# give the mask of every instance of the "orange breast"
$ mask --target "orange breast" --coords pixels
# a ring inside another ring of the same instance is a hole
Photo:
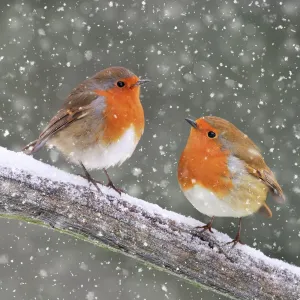
[[[106,100],[106,107],[103,112],[103,116],[105,121],[103,130],[101,136],[101,142],[108,144],[118,140],[132,125],[134,129],[136,136],[137,143],[143,133],[144,129],[144,113],[142,105],[139,98],[139,87],[137,87],[132,90],[128,89],[128,91],[122,91],[122,93],[116,93],[109,91],[95,91],[100,95],[105,96]]]
[[[196,184],[210,190],[220,197],[223,197],[229,194],[233,186],[230,176],[230,172],[227,165],[229,153],[226,151],[222,151],[219,145],[215,143],[211,143],[205,139],[200,139],[196,136],[190,136],[188,143],[181,156],[178,168],[178,180],[183,190],[187,190],[191,188]]]

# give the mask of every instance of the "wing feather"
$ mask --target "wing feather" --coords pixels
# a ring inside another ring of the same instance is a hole
[[[204,119],[209,122],[212,126],[218,129],[220,133],[219,138],[220,142],[224,149],[230,150],[233,155],[243,161],[248,171],[251,175],[256,177],[263,181],[268,187],[272,194],[275,201],[279,203],[283,203],[285,201],[285,197],[282,189],[277,181],[273,172],[269,168],[266,164],[261,154],[260,150],[251,139],[231,123],[223,119],[216,117],[209,116]]]
[[[22,149],[24,153],[31,154],[36,152],[44,146],[51,137],[64,128],[68,126],[72,123],[87,116],[94,110],[98,112],[102,111],[104,104],[104,100],[97,94],[88,90],[84,90],[85,85],[81,85],[74,89],[65,101],[63,107],[58,112],[50,121],[46,128],[42,131],[38,139],[32,142],[26,146]],[[95,105],[92,104],[96,98]]]
[[[284,203],[286,199],[285,198],[283,191],[281,187],[277,181],[274,175],[274,174],[268,167],[258,170],[248,165],[246,167],[249,173],[254,176],[262,180],[269,188],[272,194],[275,201],[279,203]]]

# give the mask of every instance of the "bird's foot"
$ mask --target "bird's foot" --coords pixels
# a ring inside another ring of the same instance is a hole
[[[203,229],[199,232],[202,233],[208,230],[210,233],[213,233],[212,228],[212,222],[211,222],[207,223],[207,224],[203,226],[198,226],[194,228],[197,229]]]
[[[232,247],[233,249],[238,243],[243,245],[245,243],[242,243],[240,238],[241,232],[241,224],[242,218],[239,219],[238,227],[238,231],[235,237],[232,241],[225,244],[225,245],[232,244],[233,244]]]
[[[81,174],[77,174],[77,176],[79,176],[87,180],[92,183],[92,181],[97,184],[103,185],[105,184],[101,181],[96,180],[91,177],[90,175],[88,176],[83,175]]]
[[[98,185],[99,184],[103,185],[104,184],[100,181],[98,181],[92,178],[89,173],[85,173],[85,175],[79,174],[77,175],[87,180],[88,182],[89,183],[95,186],[95,187],[100,194],[103,194],[101,190]]]
[[[192,240],[196,237],[200,238],[201,239],[203,238],[202,233],[203,233],[208,230],[209,232],[213,233],[212,229],[211,231],[212,226],[213,225],[209,223],[206,225],[202,226],[198,226],[193,229],[192,234]],[[199,229],[202,229],[200,232]]]
[[[193,231],[191,233],[191,241],[192,241],[196,238],[198,238],[203,241],[207,241],[207,238],[201,233],[205,232],[203,230],[201,231],[196,230],[201,226],[197,227],[195,227]]]
[[[240,237],[240,233],[239,231],[236,235],[236,237],[231,241],[225,244],[226,245],[232,244],[232,248],[234,248],[238,243],[242,245],[244,245],[243,241],[242,243]]]
[[[126,192],[120,188],[118,188],[114,185],[112,181],[110,180],[106,186],[113,189],[114,190],[118,193],[119,193],[120,196],[123,192],[124,193]]]
[[[213,233],[212,229],[212,225],[214,220],[214,216],[213,216],[210,221],[210,222],[203,226],[198,226],[194,228],[194,232],[192,234],[192,241],[195,236],[199,237],[199,233],[200,235],[204,232],[208,230],[211,233]],[[197,229],[203,229],[199,232],[195,232],[195,230],[199,230]]]

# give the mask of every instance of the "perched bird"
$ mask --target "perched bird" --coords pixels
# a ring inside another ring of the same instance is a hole
[[[121,190],[115,187],[105,169],[115,165],[120,165],[132,155],[144,131],[144,113],[142,105],[140,101],[140,85],[150,81],[147,79],[139,79],[134,73],[123,67],[110,67],[99,72],[92,77],[84,81],[75,88],[65,100],[62,107],[50,121],[46,128],[43,130],[38,139],[32,142],[23,149],[24,153],[31,154],[39,150],[45,145],[50,147],[54,146],[73,163],[81,165],[85,173],[85,177],[99,189],[95,180],[92,179],[87,170],[96,169],[103,169],[108,179],[108,186],[121,193]]]
[[[283,203],[285,199],[283,192],[273,173],[266,164],[258,148],[251,139],[232,124],[224,119],[212,116],[205,116],[195,121],[188,119],[185,120],[192,126],[186,146],[181,156],[178,167],[178,178],[179,184],[185,196],[199,212],[211,217],[210,222],[206,225],[201,227],[202,231],[209,230],[211,233],[212,223],[215,216],[222,217],[233,217],[240,218],[237,235],[231,243],[235,244],[240,242],[241,222],[241,218],[252,214],[256,212],[260,212],[267,217],[272,217],[272,212],[265,202],[269,191],[278,203]]]

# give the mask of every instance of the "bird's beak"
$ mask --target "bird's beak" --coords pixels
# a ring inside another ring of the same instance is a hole
[[[152,80],[146,79],[139,79],[134,85],[134,86],[138,86],[142,85],[151,81]]]
[[[198,127],[197,123],[194,121],[188,118],[184,119],[194,128],[197,129]]]

